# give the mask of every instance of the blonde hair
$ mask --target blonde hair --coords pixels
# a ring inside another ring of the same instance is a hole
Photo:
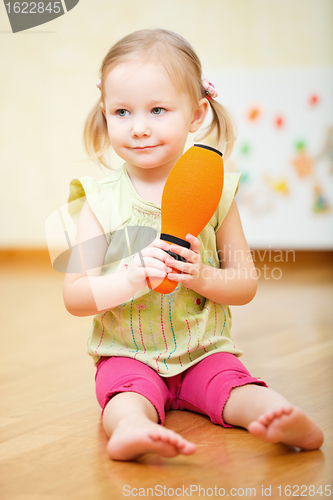
[[[195,108],[200,100],[207,95],[202,85],[202,70],[199,58],[188,42],[178,34],[164,29],[144,29],[129,34],[112,46],[103,61],[100,69],[101,87],[100,97],[88,115],[84,128],[84,145],[90,159],[97,160],[103,165],[109,168],[105,159],[105,155],[111,145],[109,139],[106,119],[101,109],[100,103],[104,102],[105,96],[104,83],[109,72],[117,65],[140,57],[142,62],[155,61],[162,64],[176,87],[183,92],[187,93]],[[200,137],[200,140],[215,134],[214,146],[223,151],[226,159],[231,153],[236,135],[234,121],[224,107],[211,97],[209,101],[212,113],[212,120],[209,126],[205,129]]]

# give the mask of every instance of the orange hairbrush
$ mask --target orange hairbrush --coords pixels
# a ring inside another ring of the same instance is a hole
[[[174,243],[190,249],[190,244],[186,239],[187,233],[197,237],[213,216],[221,199],[224,177],[223,161],[221,152],[208,146],[196,144],[186,151],[174,166],[168,177],[163,190],[161,208],[161,234],[160,238],[170,244]],[[162,281],[157,278],[147,278],[148,287],[155,291],[166,294],[171,293],[178,284],[166,278]],[[183,258],[169,251],[173,257],[183,260]]]

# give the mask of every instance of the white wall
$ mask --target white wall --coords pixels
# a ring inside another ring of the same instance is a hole
[[[46,247],[44,224],[48,215],[66,202],[68,194],[68,184],[72,178],[84,175],[101,177],[105,174],[91,162],[80,162],[85,156],[82,143],[82,129],[87,112],[98,97],[98,91],[95,86],[101,61],[110,46],[122,36],[134,30],[150,27],[168,28],[178,32],[190,41],[200,56],[206,75],[239,71],[246,75],[248,71],[277,69],[283,71],[299,68],[312,70],[333,67],[333,2],[328,0],[169,0],[164,2],[153,0],[97,0],[81,0],[77,6],[67,14],[47,24],[12,35],[4,3],[0,3],[0,65],[1,69],[0,88],[0,183],[1,189],[0,206],[1,212],[0,247]],[[228,99],[224,100],[223,79],[218,81],[219,98],[228,108]],[[251,233],[251,220],[247,220],[245,227],[249,240],[255,243],[254,233]],[[232,169],[237,162],[236,158],[227,168]]]

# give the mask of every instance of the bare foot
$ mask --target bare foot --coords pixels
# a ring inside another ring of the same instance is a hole
[[[121,460],[128,461],[133,460],[146,453],[156,453],[165,457],[174,457],[179,454],[188,455],[194,453],[196,449],[196,445],[188,441],[175,432],[145,418],[139,417],[127,418],[122,420],[113,432],[107,446],[107,451],[110,457],[114,460]]]
[[[323,443],[323,434],[319,427],[298,408],[290,405],[284,405],[267,412],[259,417],[256,421],[251,422],[248,427],[249,432],[253,435],[273,443],[281,442],[305,450],[311,450],[318,449]]]

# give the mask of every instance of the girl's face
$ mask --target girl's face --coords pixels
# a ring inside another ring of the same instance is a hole
[[[187,96],[179,91],[172,82],[162,65],[151,63],[142,63],[134,61],[130,61],[121,64],[112,69],[107,76],[105,83],[105,102],[100,104],[107,121],[108,131],[111,144],[115,152],[130,165],[146,169],[162,167],[170,171],[183,152],[186,140],[189,132],[194,132],[199,128],[207,113],[208,104],[206,99],[202,99],[198,105],[198,109],[194,109]]]

